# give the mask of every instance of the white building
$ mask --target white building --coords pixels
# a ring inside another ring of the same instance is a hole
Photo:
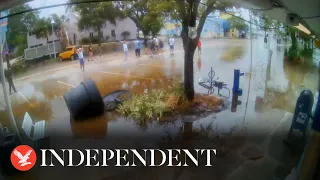
[[[137,28],[135,23],[129,18],[124,18],[126,19],[117,19],[116,21],[116,25],[111,24],[108,20],[105,24],[105,26],[102,30],[102,37],[104,41],[114,41],[123,40],[123,37],[120,35],[125,31],[127,31],[131,34],[126,38],[131,39],[135,39],[137,36]],[[69,41],[72,45],[76,44],[80,44],[79,43],[82,38],[91,38],[98,35],[98,33],[93,30],[89,30],[79,31],[78,28],[77,24],[78,20],[76,16],[75,15],[71,15],[68,22],[66,22],[66,29],[68,36]],[[41,46],[46,45],[53,42],[53,38],[55,42],[60,40],[54,35],[51,35],[48,39],[48,43],[46,38],[39,38],[41,39],[36,38],[36,36],[31,33],[28,33],[27,38],[28,44],[28,48],[32,48]]]
[[[28,32],[27,39],[28,44],[28,48],[33,48],[38,47],[49,44],[50,42],[51,44],[53,40],[53,38],[55,42],[59,41],[59,37],[58,39],[54,34],[49,36],[48,38],[48,42],[46,38],[36,38],[36,37],[32,32]]]

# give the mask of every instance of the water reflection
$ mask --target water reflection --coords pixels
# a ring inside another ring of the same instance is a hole
[[[199,71],[201,70],[201,57],[199,55],[197,62],[197,66]]]
[[[239,100],[237,99],[239,99],[239,95],[235,93],[233,93],[232,98],[231,108],[231,112],[237,112],[237,108],[240,104],[241,105],[242,102]]]
[[[35,121],[44,120],[50,120],[53,114],[50,100],[48,100],[42,92],[37,91],[35,87],[31,84],[27,84],[11,97],[10,96],[12,110],[14,115],[15,119],[17,122],[18,127],[21,127],[22,121],[25,113],[28,112],[33,120]],[[4,110],[0,111],[0,115],[2,123],[6,126],[11,127],[9,120],[10,122],[10,120],[7,112],[5,108]]]
[[[318,75],[313,73],[315,69],[313,65],[309,63],[299,64],[293,64],[288,62],[282,58],[277,56],[277,61],[283,61],[283,73],[286,79],[281,79],[279,72],[274,69],[273,68],[274,74],[272,74],[272,64],[277,64],[277,66],[282,63],[276,62],[272,63],[272,51],[269,55],[266,68],[265,75],[265,80],[260,81],[264,83],[264,97],[258,96],[256,98],[255,111],[260,112],[269,108],[281,109],[290,112],[294,113],[295,104],[299,94],[304,88],[304,84],[306,83],[306,75],[309,73],[313,74],[313,78],[317,80]],[[317,83],[313,83],[306,86],[312,91],[317,91]],[[276,86],[275,84],[277,81],[281,83],[282,86]],[[312,82],[317,82],[316,80]]]
[[[120,116],[119,114],[115,112],[111,113],[110,112],[106,112],[106,113],[98,117],[91,118],[84,121],[79,121],[70,119],[70,121],[72,132],[74,137],[79,138],[102,138],[106,137],[107,134],[108,126],[109,121],[113,121],[118,119]]]
[[[41,83],[42,92],[48,101],[49,100],[53,100],[59,97],[62,97],[63,95],[64,94],[71,89],[71,87],[64,85],[57,84],[57,81],[55,80],[48,80]]]
[[[233,61],[239,59],[244,56],[244,54],[245,50],[243,46],[237,46],[235,47],[230,47],[227,49],[226,50],[221,57],[221,60],[228,61]]]
[[[171,76],[167,76],[165,73],[165,69],[163,68],[155,67],[151,66],[149,67],[144,69],[144,70],[141,74],[143,75],[141,76],[126,76],[126,78],[123,78],[123,76],[111,76],[107,75],[99,79],[96,79],[95,82],[102,96],[104,96],[109,93],[113,91],[121,89],[125,89],[129,90],[133,94],[139,94],[144,93],[146,89],[156,89],[163,88],[165,89],[171,86],[173,82],[182,79],[182,75],[181,74],[177,72],[176,74],[171,74]]]

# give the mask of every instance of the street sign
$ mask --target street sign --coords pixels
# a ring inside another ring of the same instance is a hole
[[[1,49],[0,53],[3,54],[8,54],[8,46],[6,42],[6,35],[8,22],[8,18],[5,18],[0,20],[0,26],[1,34],[0,32],[1,38]],[[0,12],[0,17],[4,17],[8,16],[8,12],[7,10]]]
[[[1,19],[1,33],[6,33],[7,32],[8,18],[3,18],[5,19]],[[8,15],[8,11],[6,10],[1,12],[1,17],[9,16]]]

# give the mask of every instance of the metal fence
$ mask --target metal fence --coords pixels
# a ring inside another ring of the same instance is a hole
[[[48,55],[53,55],[54,53],[54,49],[53,44],[55,45],[55,52],[57,53],[61,51],[61,46],[60,42],[53,42],[55,43],[52,43],[38,47],[34,48],[29,48],[24,50],[25,58],[25,60],[31,60],[42,57]]]

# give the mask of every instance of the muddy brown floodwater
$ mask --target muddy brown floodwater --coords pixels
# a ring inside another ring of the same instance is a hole
[[[85,78],[91,78],[96,83],[102,97],[115,90],[128,89],[133,94],[140,94],[151,89],[168,88],[173,82],[183,80],[183,50],[178,49],[173,57],[168,53],[151,59],[147,58],[135,59],[132,52],[131,61],[110,63],[102,59],[95,62],[86,64],[86,72],[81,73],[78,66],[68,68],[47,73],[40,77],[31,77],[19,84],[19,92],[11,96],[12,108],[19,128],[20,129],[24,113],[28,111],[33,121],[46,120],[46,133],[50,135],[60,135],[64,137],[69,137],[73,140],[89,138],[93,143],[97,139],[103,139],[109,137],[124,137],[120,142],[133,137],[154,137],[154,142],[161,139],[166,139],[160,146],[165,147],[208,147],[217,148],[221,155],[217,162],[229,166],[219,166],[199,172],[195,171],[190,173],[183,170],[178,170],[174,173],[190,179],[199,179],[199,177],[214,177],[222,180],[242,165],[240,169],[246,169],[246,159],[239,156],[242,147],[252,144],[261,151],[264,157],[263,162],[258,165],[252,165],[247,172],[257,173],[269,178],[274,171],[261,171],[267,169],[277,169],[280,164],[285,164],[284,170],[291,170],[297,162],[299,155],[292,155],[282,145],[282,141],[286,134],[289,127],[297,98],[303,89],[309,89],[314,93],[318,90],[319,68],[319,63],[312,60],[306,60],[304,64],[294,65],[283,61],[284,46],[277,47],[276,43],[272,41],[270,48],[272,55],[265,47],[262,39],[257,39],[252,41],[253,52],[250,52],[250,40],[229,40],[209,39],[203,41],[202,55],[195,54],[194,61],[194,79],[195,91],[199,93],[207,93],[206,89],[198,85],[198,79],[207,77],[211,67],[215,70],[215,77],[226,82],[228,88],[232,90],[234,69],[239,69],[246,74],[240,78],[240,87],[243,91],[242,96],[237,97],[240,103],[233,108],[229,107],[224,111],[204,117],[191,116],[187,118],[181,117],[171,122],[159,122],[152,119],[145,124],[140,124],[131,119],[127,119],[115,112],[110,112],[84,122],[75,122],[70,120],[70,116],[62,96],[73,87],[79,85]],[[164,174],[170,174],[172,170],[164,168],[152,172],[155,176],[170,179]],[[11,126],[6,112],[3,108],[0,112],[1,121],[4,126]],[[75,175],[71,173],[69,178],[84,178],[93,172],[83,169],[82,173]],[[94,173],[101,179],[106,176],[105,170]],[[140,172],[140,179],[146,179],[150,174],[146,172]],[[61,143],[60,147],[70,142],[64,140],[55,143]],[[223,60],[222,56],[230,56],[233,60]],[[130,175],[122,179],[133,179]],[[237,99],[230,96],[227,100]],[[139,144],[147,144],[144,140]],[[236,48],[235,52],[228,52]],[[272,162],[267,161],[272,158]],[[61,180],[65,176],[61,175]]]

